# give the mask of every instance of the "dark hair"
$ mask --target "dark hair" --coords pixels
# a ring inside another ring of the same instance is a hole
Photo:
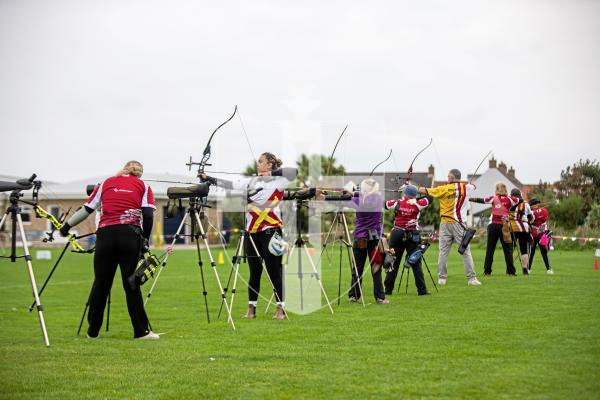
[[[521,191],[517,188],[513,188],[511,191],[511,196],[517,197],[520,198],[522,197]]]
[[[263,152],[265,153],[260,154],[266,158],[268,162],[272,164],[272,170],[276,170],[280,168],[282,164],[282,161],[273,154],[269,152]]]
[[[531,198],[529,202],[530,205],[533,206],[541,203],[539,199],[535,198]]]

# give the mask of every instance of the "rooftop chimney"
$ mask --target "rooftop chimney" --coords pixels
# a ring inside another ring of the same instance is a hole
[[[500,164],[498,166],[498,170],[505,175],[507,174],[507,167],[505,163],[504,162],[500,162]]]
[[[489,161],[489,166],[490,170],[492,168],[497,168],[497,161],[492,157]]]
[[[509,170],[508,171],[508,176],[514,178],[515,176],[515,171],[513,167],[511,166]]]
[[[428,178],[433,178],[435,173],[435,169],[433,165],[431,163],[430,166],[428,168]]]

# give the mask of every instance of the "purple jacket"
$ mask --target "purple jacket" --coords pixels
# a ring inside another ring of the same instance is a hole
[[[354,234],[354,239],[369,238],[368,232],[371,230],[376,230],[380,237],[383,231],[382,226],[382,221],[383,199],[379,193],[365,196],[359,194],[359,192],[355,192],[353,199],[345,203],[345,206],[356,209],[356,218]]]

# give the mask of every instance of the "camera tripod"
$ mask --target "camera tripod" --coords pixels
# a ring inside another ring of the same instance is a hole
[[[343,251],[342,246],[346,247],[352,278],[352,286],[357,285],[363,306],[365,306],[365,302],[362,290],[361,277],[359,276],[355,258],[352,249],[352,240],[349,231],[346,217],[344,212],[344,208],[343,204],[339,203],[336,206],[335,215],[330,228],[324,240],[322,247],[321,258],[328,245],[333,244],[337,241],[339,244],[339,265],[338,288],[338,306],[340,303],[341,293],[342,265]],[[335,239],[330,242],[328,240],[335,227]],[[340,224],[344,234],[338,236],[338,231]],[[332,211],[328,213],[334,213]]]
[[[50,346],[49,340],[43,314],[43,307],[40,301],[32,264],[32,258],[30,254],[24,229],[21,215],[22,211],[18,203],[24,200],[19,200],[23,195],[21,192],[22,189],[12,190],[9,200],[10,204],[0,222],[0,230],[10,214],[12,223],[11,230],[12,234],[11,243],[11,255],[3,258],[10,258],[11,262],[16,262],[16,258],[25,258],[26,263],[34,297],[44,342],[45,346]],[[16,241],[17,227],[21,237],[24,256],[16,256]],[[40,181],[33,182],[34,174],[30,180],[34,187],[34,200],[37,195],[37,191],[42,186]],[[28,186],[23,189],[28,189],[32,186]],[[28,202],[26,204],[32,204]]]
[[[211,267],[214,273],[218,286],[222,300],[222,304],[224,304],[228,315],[228,323],[230,323],[233,330],[235,330],[235,325],[232,318],[230,305],[227,302],[226,295],[222,285],[216,268],[216,264],[209,246],[208,239],[201,221],[204,217],[204,208],[210,208],[206,203],[206,198],[189,197],[189,205],[186,211],[186,215],[182,220],[175,234],[170,246],[172,248],[178,238],[185,236],[182,232],[188,217],[191,225],[191,233],[189,236],[195,241],[203,291],[207,320],[210,324],[210,317],[208,307],[206,284],[203,269],[203,264],[200,246],[200,239],[202,240],[209,257]],[[150,289],[146,297],[145,304],[149,299],[158,281],[159,276],[166,265],[171,252],[167,252]]]
[[[314,276],[319,284],[321,291],[324,296],[331,313],[333,314],[333,310],[323,285],[319,274],[308,250],[306,242],[302,237],[301,210],[302,207],[308,207],[307,199],[296,199],[296,239],[289,251],[284,267],[284,271],[286,271],[290,260],[293,255],[295,250],[298,250],[297,254],[298,266],[298,271],[293,273],[285,273],[297,275],[299,281],[300,303],[301,310],[304,308],[304,301],[303,278],[306,274],[310,275],[310,280],[306,288],[307,291]],[[303,249],[309,261],[312,271],[307,272],[303,272],[302,267],[302,251]]]

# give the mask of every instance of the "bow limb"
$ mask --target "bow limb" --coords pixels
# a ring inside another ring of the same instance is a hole
[[[388,160],[392,155],[392,149],[390,149],[390,151],[387,157],[382,161],[375,166],[372,170],[369,176],[370,177],[372,176],[374,172],[377,168],[378,167]]]
[[[475,171],[471,177],[469,183],[472,184],[473,180],[475,177],[479,169],[483,163],[489,156],[492,152],[492,150],[490,150],[484,157],[480,162],[476,168]]]
[[[213,138],[216,132],[225,125],[233,119],[237,112],[237,105],[236,105],[232,114],[229,118],[218,126],[211,134],[204,150],[202,158],[199,164],[198,170],[198,174],[204,173],[205,166],[212,165],[207,163],[211,156],[211,149],[210,145]],[[190,157],[190,162],[189,166],[191,167],[192,162]]]
[[[407,177],[405,181],[405,184],[410,184],[413,172],[413,165],[417,158],[429,147],[430,147],[433,142],[433,138],[430,138],[430,142],[416,154],[411,163],[407,172]]]
[[[326,176],[329,176],[333,160],[333,157],[337,148],[338,145],[342,137],[346,131],[348,127],[348,125],[346,125],[337,140],[333,150],[329,158],[329,162]]]

